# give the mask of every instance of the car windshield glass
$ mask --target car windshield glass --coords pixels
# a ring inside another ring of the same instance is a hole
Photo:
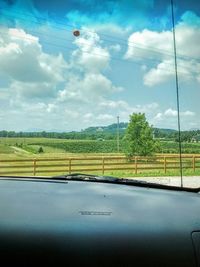
[[[0,171],[0,176],[41,176],[48,177],[79,173],[122,178],[131,179],[166,185],[195,188],[200,187],[200,126],[199,121],[200,109],[199,102],[200,66],[200,10],[198,0],[146,0],[142,1],[98,0],[62,0],[56,1],[36,0],[20,1],[0,0]]]

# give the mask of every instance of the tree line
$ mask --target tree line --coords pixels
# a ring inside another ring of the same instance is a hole
[[[83,140],[99,140],[97,139],[106,140],[116,140],[117,123],[106,126],[100,127],[90,127],[86,129],[79,132],[78,131],[64,132],[49,132],[45,131],[33,132],[27,132],[19,131],[21,132],[12,131],[0,130],[0,137],[33,138],[53,138],[60,139]],[[170,129],[166,129],[154,128],[152,126],[152,133],[155,139],[161,139],[170,140],[178,142],[178,131]],[[196,137],[196,140],[200,141],[200,130],[193,130],[189,131],[181,131],[181,142],[192,142]],[[126,130],[130,122],[128,123],[121,122],[119,125],[119,138],[122,139],[124,138]]]
[[[111,140],[115,140],[116,138],[116,130],[112,132],[97,132],[93,131],[92,133],[83,131],[84,132],[48,132],[44,131],[38,132],[24,132],[20,131],[20,132],[1,130],[3,131],[0,131],[0,137],[13,137],[20,138],[18,137],[27,138],[36,138],[34,137],[43,138],[49,138],[64,139],[85,140],[95,140],[100,139]],[[178,132],[174,130],[167,130],[163,129],[153,128],[154,137],[159,139],[169,139],[174,141],[178,141]],[[181,134],[181,141],[184,142],[192,142],[193,138],[200,137],[200,130],[195,130],[193,131],[182,131]],[[120,131],[120,139],[123,139],[125,133],[125,129],[124,131]]]

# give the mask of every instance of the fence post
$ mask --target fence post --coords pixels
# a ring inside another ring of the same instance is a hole
[[[195,156],[193,154],[193,172],[195,172],[195,165],[196,161],[195,160]]]
[[[34,159],[33,162],[33,174],[35,177],[36,173],[36,159]]]
[[[69,174],[71,174],[71,163],[72,159],[70,157],[69,159]]]
[[[135,156],[135,174],[137,174],[137,156]]]
[[[104,167],[104,163],[105,159],[106,158],[102,157],[102,173],[104,176],[104,170],[105,172]]]
[[[166,156],[164,156],[164,172],[166,175],[166,166],[167,168],[166,164],[167,166],[166,161]]]

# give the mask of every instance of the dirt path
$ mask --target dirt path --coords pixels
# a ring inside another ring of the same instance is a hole
[[[31,154],[31,153],[21,148],[13,146],[10,147],[12,148],[16,151],[15,152],[26,154]]]

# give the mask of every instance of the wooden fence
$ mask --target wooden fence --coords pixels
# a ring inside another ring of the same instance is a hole
[[[178,155],[161,155],[163,156],[147,157],[135,157],[128,161],[125,156],[115,156],[111,157],[105,156],[99,157],[81,157],[59,158],[50,158],[20,159],[0,160],[0,175],[34,175],[32,176],[41,175],[62,174],[80,173],[78,172],[86,173],[90,172],[103,174],[115,171],[128,171],[136,174],[147,171],[156,171],[160,170],[166,174],[168,170],[174,170],[180,168],[179,157]],[[183,165],[183,169],[191,169],[194,173],[196,169],[200,168],[200,155],[182,155]]]

